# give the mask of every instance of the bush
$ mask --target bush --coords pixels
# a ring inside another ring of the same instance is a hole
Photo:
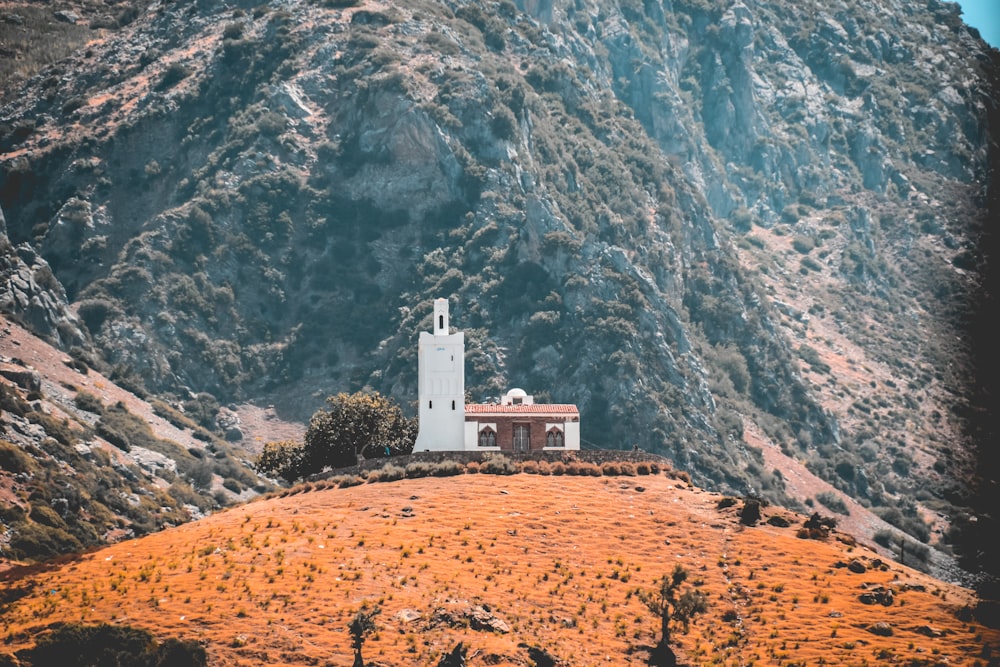
[[[726,496],[719,500],[716,505],[716,509],[719,510],[734,506],[738,503],[737,499],[733,497]]]
[[[190,71],[187,67],[180,63],[175,62],[168,66],[156,88],[159,91],[163,91],[175,85],[185,78],[190,75]]]
[[[63,114],[69,114],[76,110],[81,108],[87,104],[87,98],[80,96],[75,96],[70,98],[62,105],[61,110]]]
[[[104,414],[104,405],[100,398],[88,392],[82,390],[77,392],[74,398],[74,403],[77,408],[99,415]]]
[[[27,472],[33,469],[35,466],[33,459],[22,451],[21,448],[14,444],[6,441],[0,440],[0,469],[13,473]]]
[[[820,492],[815,495],[816,500],[824,506],[837,513],[845,515],[849,515],[850,513],[846,505],[841,497],[831,492]]]
[[[427,462],[415,461],[408,464],[405,469],[405,477],[413,479],[427,477],[432,474],[432,465]]]
[[[479,472],[484,474],[511,475],[518,473],[518,466],[504,455],[489,455],[480,467]]]
[[[455,461],[449,460],[435,464],[432,469],[433,476],[440,477],[454,476],[464,474],[465,468],[459,463]]]
[[[615,462],[604,462],[601,466],[602,474],[605,476],[618,476],[621,472],[619,464]]]
[[[368,476],[368,482],[385,482],[394,481],[402,479],[408,475],[408,471],[409,465],[405,470],[403,467],[392,464],[387,464],[381,468],[370,473]]]
[[[336,482],[338,488],[347,488],[360,485],[365,483],[365,479],[358,475],[341,475],[330,479],[331,482]]]
[[[591,476],[598,477],[602,476],[603,472],[602,468],[593,463],[577,461],[574,461],[567,466],[567,474],[582,476]]]
[[[551,463],[550,471],[552,475],[559,476],[566,474],[567,470],[566,466],[563,462],[558,461]]]

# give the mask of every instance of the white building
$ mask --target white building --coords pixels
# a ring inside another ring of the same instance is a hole
[[[532,396],[519,389],[512,389],[502,398],[500,403],[482,404],[469,404],[465,406],[465,450],[472,450],[520,452],[580,450],[580,418],[577,406],[570,404],[535,404]]]
[[[466,405],[464,401],[464,332],[449,333],[449,312],[447,299],[437,299],[434,303],[433,333],[421,332],[418,346],[419,432],[413,451],[508,451],[512,452],[580,450],[580,415],[576,406],[569,404],[535,404],[532,396],[520,389],[512,389],[498,403]]]
[[[435,299],[433,333],[421,332],[419,338],[418,355],[419,429],[414,451],[457,451],[465,448],[464,405],[464,332],[449,333],[449,307],[447,299]]]

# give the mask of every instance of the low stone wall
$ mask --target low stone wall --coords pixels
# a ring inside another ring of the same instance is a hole
[[[308,481],[317,481],[343,475],[362,475],[390,464],[405,468],[410,462],[423,462],[435,464],[447,461],[453,461],[463,464],[474,462],[481,463],[489,458],[501,456],[512,461],[525,461],[529,460],[566,463],[576,461],[590,462],[599,466],[607,462],[655,462],[666,468],[672,468],[672,462],[665,457],[640,450],[582,450],[554,451],[550,450],[528,452],[466,451],[444,452],[420,452],[409,455],[366,460],[355,466],[335,469],[311,476]]]

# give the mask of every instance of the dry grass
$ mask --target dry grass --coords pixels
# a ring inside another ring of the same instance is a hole
[[[96,35],[85,23],[73,25],[58,21],[53,14],[54,10],[72,8],[68,4],[60,7],[44,6],[24,3],[0,2],[0,56],[0,100],[15,93],[17,85],[47,66],[53,64],[66,57]]]
[[[9,570],[0,586],[5,652],[25,648],[43,630],[55,622],[119,622],[205,643],[212,665],[348,664],[351,660],[347,622],[362,605],[380,604],[379,629],[364,648],[367,659],[388,665],[431,665],[461,640],[470,648],[470,664],[529,665],[524,644],[541,647],[572,665],[643,664],[659,626],[634,595],[679,563],[690,571],[690,581],[709,594],[709,610],[678,643],[690,664],[764,665],[781,664],[976,664],[986,645],[1000,651],[998,633],[956,615],[976,601],[970,592],[897,565],[856,574],[834,564],[857,558],[870,564],[876,554],[835,539],[822,542],[796,539],[795,528],[740,527],[735,508],[716,510],[719,498],[663,476],[627,478],[466,475],[444,479],[430,478],[299,493],[248,504],[187,525],[54,564]],[[455,613],[482,604],[511,627],[506,635],[436,622],[435,611]],[[862,605],[859,595],[875,584],[895,591],[893,606]],[[866,629],[880,621],[892,625],[892,637],[877,636]]]

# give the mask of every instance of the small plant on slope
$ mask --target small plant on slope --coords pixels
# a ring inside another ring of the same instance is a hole
[[[672,624],[681,624],[686,633],[693,617],[707,610],[706,594],[694,589],[689,589],[681,593],[679,588],[687,578],[687,570],[678,563],[670,575],[664,575],[659,582],[659,588],[653,592],[639,591],[639,598],[648,609],[659,617],[661,625],[661,639],[651,654],[649,664],[659,667],[671,667],[676,664],[676,657],[670,648]]]
[[[380,612],[380,608],[377,606],[371,609],[363,607],[357,612],[348,626],[349,631],[352,639],[352,648],[355,653],[353,667],[364,667],[365,665],[362,655],[362,649],[368,635],[376,630],[374,619]]]

